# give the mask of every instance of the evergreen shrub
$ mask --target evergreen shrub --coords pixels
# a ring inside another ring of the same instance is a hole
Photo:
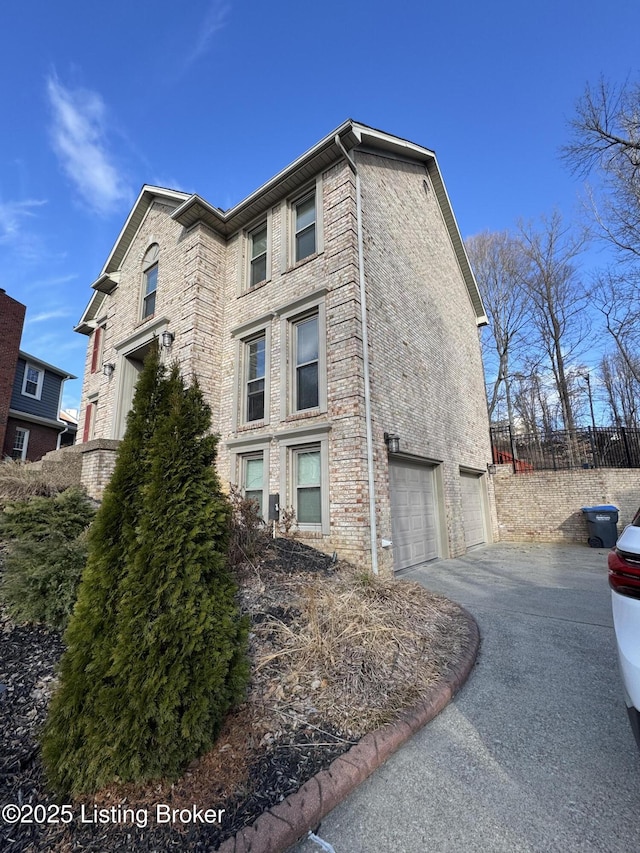
[[[243,698],[249,673],[246,649],[248,626],[239,613],[227,558],[230,507],[214,470],[217,439],[208,433],[212,416],[196,383],[187,388],[176,366],[166,375],[155,346],[142,371],[114,473],[89,536],[89,555],[76,606],[66,634],[67,651],[62,657],[59,688],[54,695],[43,739],[43,757],[51,785],[62,794],[90,792],[113,782],[141,782],[157,778],[175,778],[191,760],[212,746],[228,710]]]
[[[40,497],[8,504],[0,515],[0,539],[7,544],[0,594],[14,621],[41,622],[57,629],[64,629],[74,606],[78,587],[87,556],[87,529],[95,514],[95,509],[84,493],[74,487],[53,498]]]

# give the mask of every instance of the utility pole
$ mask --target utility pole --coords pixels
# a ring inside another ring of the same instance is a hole
[[[591,442],[594,461],[596,467],[598,467],[598,460],[596,448],[597,444],[597,439],[596,428],[593,404],[593,399],[590,381],[590,376],[589,372],[579,375],[584,379],[586,383],[589,401],[592,427]]]
[[[592,427],[595,435],[596,428],[594,412],[592,392],[590,382],[590,375],[588,372],[580,376],[585,380],[587,387],[590,409]]]

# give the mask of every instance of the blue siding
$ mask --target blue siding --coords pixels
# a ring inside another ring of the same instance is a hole
[[[36,416],[58,420],[58,408],[62,378],[44,369],[44,375],[41,398],[37,400],[32,397],[22,394],[22,388],[26,364],[25,359],[19,358],[17,363],[11,402],[12,409]],[[38,369],[42,369],[39,365],[34,364]]]

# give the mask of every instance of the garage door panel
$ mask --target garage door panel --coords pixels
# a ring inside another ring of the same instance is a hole
[[[392,533],[394,552],[394,566],[396,570],[404,569],[435,558],[438,554],[437,517],[433,468],[397,460],[390,462],[390,481],[392,516]]]
[[[482,481],[480,476],[469,473],[461,472],[460,478],[465,544],[467,548],[484,543],[486,539],[482,493]]]

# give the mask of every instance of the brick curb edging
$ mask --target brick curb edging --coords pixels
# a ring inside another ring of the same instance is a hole
[[[442,711],[467,679],[475,663],[480,643],[478,626],[474,619],[464,608],[459,607],[468,627],[468,638],[457,660],[451,663],[444,679],[432,687],[417,704],[403,712],[398,720],[364,736],[357,744],[332,762],[328,769],[317,773],[297,791],[266,811],[249,827],[244,828],[218,848],[219,853],[281,853],[304,837],[309,830],[313,830],[325,816],[412,736]]]

